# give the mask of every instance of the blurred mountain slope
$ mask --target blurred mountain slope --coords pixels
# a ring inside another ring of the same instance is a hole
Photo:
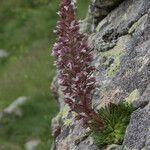
[[[4,119],[0,125],[0,150],[20,150],[24,149],[24,146],[27,141],[38,138],[42,141],[37,150],[48,150],[51,144],[51,140],[49,128],[51,118],[56,114],[57,110],[55,102],[52,97],[49,88],[50,83],[54,75],[55,71],[53,64],[54,59],[50,55],[50,50],[54,41],[56,36],[52,32],[55,27],[58,18],[56,14],[58,10],[59,2],[58,0],[0,0],[0,48],[6,51],[9,55],[5,59],[0,59],[0,112],[9,105],[16,99],[21,96],[30,96],[30,101],[24,104],[21,108],[23,111],[23,115],[21,118],[13,117]],[[88,0],[79,1],[78,14],[79,18],[83,18],[86,12],[88,4]]]

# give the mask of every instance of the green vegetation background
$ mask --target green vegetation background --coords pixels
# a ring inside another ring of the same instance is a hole
[[[52,32],[55,27],[58,16],[55,14],[58,10],[59,0],[0,0],[0,49],[5,49],[9,53],[9,57],[4,60],[0,60],[0,111],[6,107],[18,97],[23,96],[29,96],[31,97],[29,102],[22,106],[23,112],[24,114],[22,118],[14,118],[10,120],[9,119],[4,121],[5,122],[3,126],[0,125],[0,150],[24,150],[24,145],[28,140],[36,138],[40,138],[42,142],[36,150],[49,150],[52,142],[52,138],[50,134],[50,122],[51,118],[55,116],[58,110],[57,109],[55,101],[52,96],[50,92],[50,84],[52,80],[55,73],[55,68],[53,67],[53,63],[54,59],[50,55],[50,50],[55,40],[56,35]],[[89,0],[78,0],[78,15],[80,19],[84,18],[86,13]]]

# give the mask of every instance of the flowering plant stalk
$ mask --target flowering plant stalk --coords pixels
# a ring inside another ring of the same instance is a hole
[[[95,70],[95,66],[91,66],[92,60],[93,62],[92,52],[88,46],[87,43],[87,39],[83,33],[82,35],[79,31],[80,27],[79,26],[79,22],[76,20],[75,15],[75,1],[73,0],[61,0],[60,6],[60,10],[58,13],[60,17],[60,21],[58,21],[56,32],[58,36],[57,42],[54,44],[53,53],[53,54],[56,58],[56,64],[58,72],[58,80],[65,97],[64,100],[69,106],[71,111],[73,111],[77,113],[77,115],[76,119],[80,120],[81,118],[82,120],[84,125],[90,127],[93,125],[95,125],[99,127],[103,127],[103,121],[99,116],[97,112],[92,108],[92,97],[93,89],[95,88],[95,84],[96,82],[95,77],[92,77],[93,74]]]

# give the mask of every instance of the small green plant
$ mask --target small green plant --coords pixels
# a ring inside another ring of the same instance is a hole
[[[130,120],[131,113],[133,112],[133,108],[131,104],[120,102],[122,103],[116,104],[110,103],[107,107],[103,107],[99,110],[98,111],[100,117],[103,118],[104,122],[104,126],[102,130],[98,130],[98,128],[97,127],[93,127],[92,132],[92,136],[95,144],[99,146],[104,146],[112,144],[121,144],[124,138],[125,131]]]

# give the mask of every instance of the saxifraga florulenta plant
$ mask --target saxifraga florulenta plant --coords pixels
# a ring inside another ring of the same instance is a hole
[[[97,112],[92,106],[92,101],[93,91],[96,85],[96,80],[93,76],[94,70],[95,72],[95,67],[91,65],[93,60],[92,52],[87,43],[87,37],[83,34],[79,32],[80,27],[78,22],[75,17],[75,0],[60,0],[60,10],[58,14],[60,17],[60,21],[57,22],[56,32],[58,36],[57,41],[54,45],[52,54],[56,57],[56,64],[58,75],[58,81],[61,87],[61,89],[64,95],[64,99],[65,103],[69,105],[71,111],[73,111],[77,113],[76,120],[82,120],[84,127],[90,127],[92,132],[92,136],[94,140],[97,145],[105,145],[113,143],[119,143],[122,141],[126,126],[127,126],[131,112],[130,106],[122,104],[114,105],[116,104],[110,104],[106,108],[102,108]]]
[[[91,66],[92,60],[93,62],[92,52],[90,48],[88,47],[87,42],[87,37],[79,32],[80,27],[79,26],[79,22],[76,20],[75,15],[75,1],[73,0],[61,0],[60,5],[60,10],[58,13],[60,17],[60,21],[58,21],[57,28],[56,32],[58,36],[57,42],[54,44],[53,53],[53,54],[56,58],[56,65],[58,72],[58,80],[65,97],[64,100],[69,106],[71,111],[73,111],[77,113],[76,119],[82,120],[83,121],[83,125],[87,126],[91,126],[93,122],[100,128],[104,127],[103,126],[103,121],[99,116],[97,112],[92,108],[92,97],[93,91],[95,87],[95,81],[96,83],[95,77],[92,77],[93,74],[95,70],[95,66]]]

